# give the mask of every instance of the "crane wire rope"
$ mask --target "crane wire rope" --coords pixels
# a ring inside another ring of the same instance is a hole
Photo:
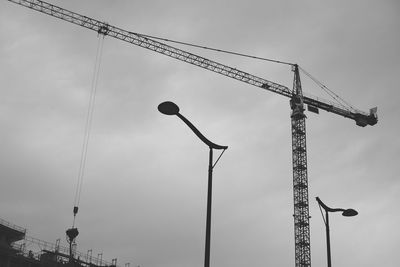
[[[174,40],[169,39],[150,35],[138,33],[133,33],[145,37],[159,40],[172,43],[193,47],[217,52],[222,53],[230,54],[236,56],[245,57],[253,59],[265,61],[292,66],[296,65],[296,64],[288,62],[272,59],[241,53],[220,49],[208,47],[206,46],[198,45],[191,43]],[[331,90],[329,88],[319,81],[304,69],[299,66],[299,69],[314,82],[341,106],[347,110],[351,111],[351,110],[355,111],[356,109],[342,98]]]
[[[356,109],[342,98],[331,90],[321,82],[319,81],[309,73],[305,70],[299,66],[299,69],[305,74],[313,81],[330,96],[341,106],[346,109],[350,111],[351,110],[355,111]]]
[[[236,52],[225,50],[203,46],[185,42],[168,39],[160,37],[153,36],[139,33],[134,33],[134,34],[149,38],[165,41],[167,42],[179,44],[192,47],[201,48],[201,49],[214,51],[238,56],[250,58],[260,60],[272,62],[280,64],[290,65],[291,66],[295,65],[295,64],[287,62],[271,59],[255,56]]]
[[[101,62],[101,58],[103,49],[104,39],[104,35],[98,34],[98,40],[95,63],[92,80],[88,107],[87,111],[83,142],[82,146],[81,155],[77,180],[75,196],[74,201],[74,207],[73,211],[74,215],[73,222],[73,228],[75,224],[76,214],[78,213],[78,209],[82,192],[83,182],[86,166],[88,150],[89,141],[91,132],[95,102]]]

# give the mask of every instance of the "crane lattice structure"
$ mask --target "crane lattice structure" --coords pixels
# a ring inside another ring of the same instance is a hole
[[[97,32],[99,34],[106,35],[176,59],[237,80],[284,96],[290,98],[291,116],[292,146],[293,180],[294,212],[295,254],[295,267],[307,267],[311,266],[309,210],[306,139],[305,106],[307,104],[310,111],[317,111],[321,109],[354,120],[358,126],[376,125],[377,121],[377,109],[373,108],[367,113],[326,100],[306,95],[302,91],[298,64],[290,64],[294,73],[293,90],[287,87],[214,61],[185,51],[155,40],[145,35],[128,31],[88,17],[39,0],[7,0],[9,1],[40,12]]]

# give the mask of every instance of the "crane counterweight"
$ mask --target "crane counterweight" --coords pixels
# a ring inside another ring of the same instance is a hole
[[[369,115],[362,114],[358,113],[355,114],[355,117],[356,125],[363,127],[368,126],[366,125],[371,125],[371,126],[376,124],[378,120],[377,115],[377,107],[373,108],[371,108],[370,111]]]

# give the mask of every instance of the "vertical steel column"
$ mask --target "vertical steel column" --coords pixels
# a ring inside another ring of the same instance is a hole
[[[325,211],[326,217],[325,215],[326,234],[327,252],[327,266],[329,267],[333,266],[331,264],[331,256],[330,239],[330,234],[329,219],[329,215],[328,211]]]
[[[211,230],[211,219],[212,197],[212,182],[213,160],[213,151],[212,147],[209,147],[209,160],[208,177],[208,181],[207,202],[207,207],[206,224],[206,228],[205,249],[205,254],[204,267],[209,267],[210,265],[210,252]]]
[[[307,267],[311,266],[310,239],[309,214],[308,186],[307,167],[306,138],[306,130],[304,108],[301,85],[298,68],[296,64],[293,69],[294,73],[294,83],[293,83],[295,95],[294,94],[290,102],[292,112],[291,116],[292,144],[293,178],[294,211],[293,215],[294,219],[295,249],[295,267]]]

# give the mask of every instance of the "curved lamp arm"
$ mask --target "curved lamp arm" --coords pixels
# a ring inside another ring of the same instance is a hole
[[[179,112],[179,108],[175,103],[168,101],[159,104],[158,109],[160,112],[166,115],[177,115],[194,133],[209,147],[215,149],[224,149],[224,150],[228,148],[228,146],[224,146],[216,144],[207,139],[192,123],[181,114]]]
[[[216,149],[226,149],[229,147],[216,144],[207,139],[194,125],[181,114],[179,113],[175,114],[195,133],[205,144],[211,148]]]
[[[336,209],[331,208],[324,204],[319,197],[316,197],[316,199],[318,203],[325,211],[332,212],[341,211],[345,211],[345,209],[336,208]]]
[[[356,210],[352,209],[335,208],[331,208],[327,206],[323,203],[319,197],[316,197],[316,199],[319,205],[327,212],[338,212],[338,211],[342,212],[342,215],[348,217],[357,215],[359,213]]]

